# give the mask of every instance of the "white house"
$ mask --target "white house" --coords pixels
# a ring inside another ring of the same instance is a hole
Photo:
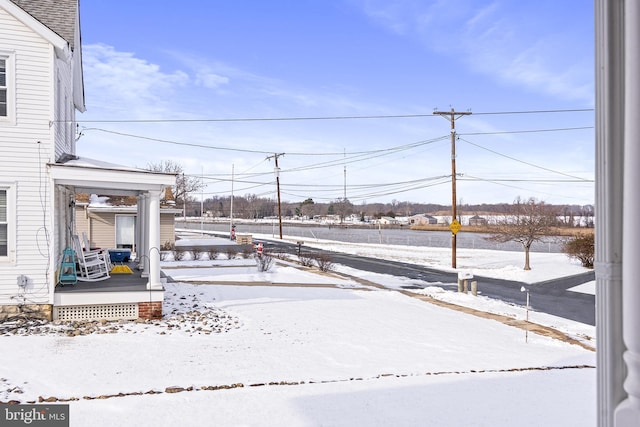
[[[85,235],[90,248],[124,248],[129,249],[135,254],[138,249],[136,243],[137,229],[136,225],[137,207],[137,197],[96,197],[96,195],[76,194],[75,201],[75,228],[78,235]],[[182,215],[182,208],[176,208],[174,199],[165,197],[160,206],[160,241],[162,246],[173,246],[175,242],[175,215]]]
[[[399,221],[397,219],[390,217],[384,216],[376,220],[376,224],[383,225],[395,225],[399,224]]]
[[[164,188],[175,183],[175,176],[113,165],[76,157],[75,136],[75,112],[85,110],[78,0],[0,0],[0,153],[0,293],[0,319],[16,313],[26,312],[46,318],[59,317],[62,312],[71,318],[93,317],[108,318],[157,316],[161,314],[163,292],[159,263],[160,234],[159,201]],[[74,292],[60,292],[57,274],[64,249],[71,246],[71,236],[77,234],[74,211],[74,196],[77,192],[136,196],[138,200],[138,227],[141,231],[137,246],[144,260],[139,279],[144,286],[130,286],[124,291],[99,292],[110,280],[92,284],[91,290],[74,286]]]

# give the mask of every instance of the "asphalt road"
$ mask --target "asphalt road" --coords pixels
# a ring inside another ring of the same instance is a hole
[[[523,286],[529,291],[531,310],[545,313],[591,325],[595,325],[595,296],[593,295],[569,291],[567,289],[595,279],[595,273],[591,271],[583,274],[534,284],[527,284],[520,282],[476,276],[472,279],[478,282],[478,294],[506,302],[525,306],[526,302],[526,292],[520,291]],[[416,284],[406,287],[417,289],[426,287],[423,282],[437,283],[437,287],[457,291],[457,274],[442,271],[413,264],[352,255],[306,248],[303,245],[302,250],[330,254],[333,262],[361,270],[404,277],[417,280]],[[264,240],[266,252],[273,251],[297,254],[297,245],[285,242]]]

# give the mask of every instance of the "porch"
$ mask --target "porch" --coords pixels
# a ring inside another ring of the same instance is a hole
[[[140,318],[151,319],[162,317],[162,304],[164,297],[164,288],[156,289],[147,289],[148,277],[143,277],[143,272],[136,270],[134,264],[130,263],[132,274],[113,274],[107,279],[96,282],[85,282],[79,281],[73,285],[56,285],[54,293],[53,320],[77,321],[96,320],[118,320],[122,319],[133,320]],[[161,276],[161,282],[166,282],[165,278]]]
[[[75,321],[93,320],[148,319],[161,318],[164,288],[160,270],[160,200],[168,187],[175,184],[175,175],[109,164],[97,160],[71,156],[63,162],[48,164],[54,183],[54,243],[51,247],[51,259],[64,261],[63,254],[66,249],[73,246],[72,241],[78,232],[75,204],[75,194],[91,194],[107,196],[130,196],[136,198],[135,248],[140,260],[139,266],[142,271],[132,268],[133,274],[117,274],[106,280],[94,282],[79,282],[74,285],[57,286],[50,290],[53,319]],[[51,279],[55,280],[55,270],[62,262],[51,263]]]

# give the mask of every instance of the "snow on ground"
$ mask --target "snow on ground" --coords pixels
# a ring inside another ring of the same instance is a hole
[[[582,267],[579,261],[572,259],[561,253],[548,253],[532,252],[530,256],[531,270],[524,271],[524,252],[501,251],[477,249],[457,249],[457,269],[451,268],[451,250],[447,248],[403,246],[363,243],[351,243],[313,239],[305,239],[303,250],[308,247],[416,264],[451,272],[465,271],[477,276],[506,279],[531,284],[584,273],[592,270]],[[401,289],[407,287],[424,286],[426,289],[416,289],[411,292],[430,296],[449,303],[515,318],[522,319],[526,316],[526,293],[522,293],[522,305],[513,305],[489,298],[483,297],[480,283],[478,296],[448,291],[443,288],[440,283],[429,283],[416,280],[355,270],[348,267],[337,265],[335,271],[347,274],[376,283],[391,289]],[[595,327],[534,311],[527,313],[532,322],[552,327],[591,346],[595,346]],[[595,295],[595,280],[570,289],[570,291]],[[283,240],[295,242],[303,239],[295,236],[283,236]],[[267,240],[272,239],[271,235],[259,235],[253,235],[254,239]],[[223,238],[216,241],[227,242]],[[203,243],[211,240],[204,239]]]
[[[165,261],[162,270],[177,282],[167,284],[163,321],[144,323],[124,322],[108,332],[72,337],[52,333],[0,336],[0,345],[6,350],[0,363],[0,402],[13,399],[25,402],[50,397],[69,400],[72,426],[222,425],[227,426],[417,426],[489,425],[494,426],[587,426],[596,424],[595,353],[576,345],[529,333],[502,323],[430,304],[395,291],[405,280],[386,275],[372,275],[335,266],[342,276],[319,274],[294,268],[291,262],[281,261],[266,272],[258,272],[253,259],[225,260],[223,255],[216,261]],[[433,290],[437,293],[471,301],[472,305],[503,311],[514,317],[524,318],[523,308],[468,295]],[[534,322],[560,324],[575,334],[592,333],[592,327],[545,317],[533,318]],[[554,268],[550,260],[547,267],[558,274],[565,269],[566,257]],[[363,286],[358,279],[364,279],[390,288]],[[492,257],[495,269],[502,269],[499,252]]]

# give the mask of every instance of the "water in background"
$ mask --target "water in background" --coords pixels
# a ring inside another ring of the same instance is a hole
[[[308,241],[315,239],[340,241],[354,243],[367,243],[412,246],[441,247],[451,247],[451,233],[447,231],[417,231],[406,228],[380,229],[374,226],[370,228],[353,228],[337,226],[299,226],[283,223],[283,236],[296,236]],[[473,233],[466,233],[462,231],[457,234],[457,248],[469,248],[514,251],[523,251],[522,244],[514,242],[497,243],[486,240],[489,234]],[[276,239],[279,239],[279,227],[277,221],[271,224],[257,223],[236,223],[236,234],[257,234],[268,235]],[[176,228],[185,228],[197,230],[218,231],[228,236],[229,230],[229,223],[216,223],[186,222],[176,220]],[[561,252],[562,238],[556,237],[549,237],[541,242],[533,242],[531,252]]]

